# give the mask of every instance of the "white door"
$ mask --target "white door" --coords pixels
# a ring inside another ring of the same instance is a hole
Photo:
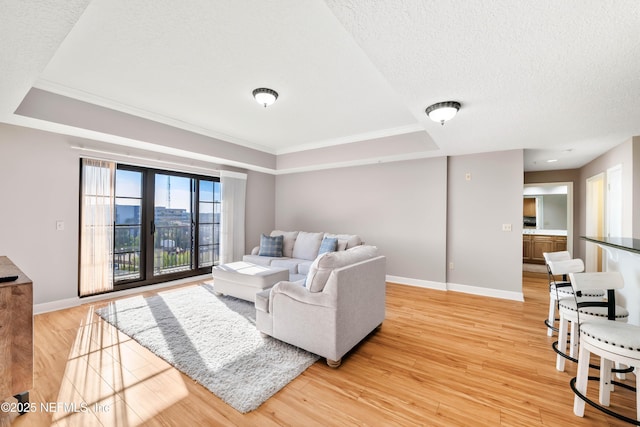
[[[589,237],[602,237],[604,232],[604,185],[605,175],[602,173],[586,179],[586,235]],[[587,271],[603,271],[602,264],[602,249],[597,245],[590,242],[586,242],[585,267]]]

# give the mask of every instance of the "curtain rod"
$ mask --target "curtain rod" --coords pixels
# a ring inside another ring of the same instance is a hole
[[[95,153],[107,155],[123,157],[129,159],[143,160],[143,161],[160,163],[165,164],[203,170],[210,172],[214,172],[219,174],[220,170],[215,168],[209,168],[200,166],[178,163],[173,161],[158,159],[153,159],[145,157],[122,153],[113,152],[102,150],[83,147],[70,145],[70,148],[76,150]],[[136,166],[148,166],[146,165],[133,165]]]

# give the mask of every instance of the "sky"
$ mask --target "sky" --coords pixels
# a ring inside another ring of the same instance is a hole
[[[190,188],[191,178],[161,174],[156,174],[155,183],[155,206],[176,209],[184,209],[188,212],[192,211],[190,202],[191,194]],[[142,173],[137,171],[121,170],[117,170],[116,177],[116,195],[119,199],[117,203],[124,205],[136,205],[140,202],[134,198],[141,199],[142,187]],[[201,193],[201,200],[211,201],[211,191]],[[220,200],[220,185],[215,185],[215,199]],[[201,186],[201,192],[207,187],[210,191],[212,185],[207,182],[203,182]],[[171,196],[169,201],[169,187],[171,192]]]

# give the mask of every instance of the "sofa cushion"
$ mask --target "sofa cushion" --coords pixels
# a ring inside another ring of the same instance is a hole
[[[260,240],[259,256],[278,257],[282,257],[283,241],[283,235],[273,236],[267,236],[262,233]]]
[[[304,261],[300,260],[298,264],[298,274],[301,274],[306,276],[309,272],[310,266],[312,265],[313,261],[305,260]]]
[[[260,256],[256,254],[257,255],[244,255],[243,257],[243,261],[263,266],[270,266],[272,261],[282,259],[282,257],[272,257]]]
[[[320,247],[318,251],[318,255],[328,252],[332,252],[336,251],[338,242],[337,238],[324,237],[321,243]]]
[[[292,255],[295,258],[310,260],[314,260],[317,256],[324,234],[323,232],[315,233],[300,231],[295,242]]]
[[[373,246],[367,246],[361,245],[344,251],[332,252],[328,252],[318,256],[311,265],[305,284],[309,292],[321,292],[323,289],[330,275],[333,270],[339,268],[372,258],[378,255],[377,247]]]
[[[290,258],[281,258],[279,259],[273,259],[270,264],[271,267],[285,268],[289,270],[290,274],[298,274],[298,264],[301,260]]]
[[[271,288],[268,288],[268,289],[257,292],[255,298],[255,304],[256,310],[259,310],[264,312],[268,312],[269,298]]]
[[[362,244],[362,241],[360,237],[356,235],[341,234],[337,234],[325,233],[325,237],[334,238],[338,238],[338,245],[336,250],[340,251],[348,249]]]
[[[293,250],[294,244],[299,233],[298,231],[292,231],[290,232],[278,230],[273,230],[270,235],[273,236],[283,235],[283,245],[282,256],[289,257],[293,257]]]

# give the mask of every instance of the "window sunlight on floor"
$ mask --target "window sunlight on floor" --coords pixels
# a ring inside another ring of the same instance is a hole
[[[94,315],[94,309],[91,305],[77,335],[70,351],[64,375],[55,404],[57,408],[50,408],[53,413],[52,423],[57,426],[71,425],[75,426],[110,425],[135,426],[143,423],[186,397],[188,392],[180,373],[168,364],[115,328]]]

